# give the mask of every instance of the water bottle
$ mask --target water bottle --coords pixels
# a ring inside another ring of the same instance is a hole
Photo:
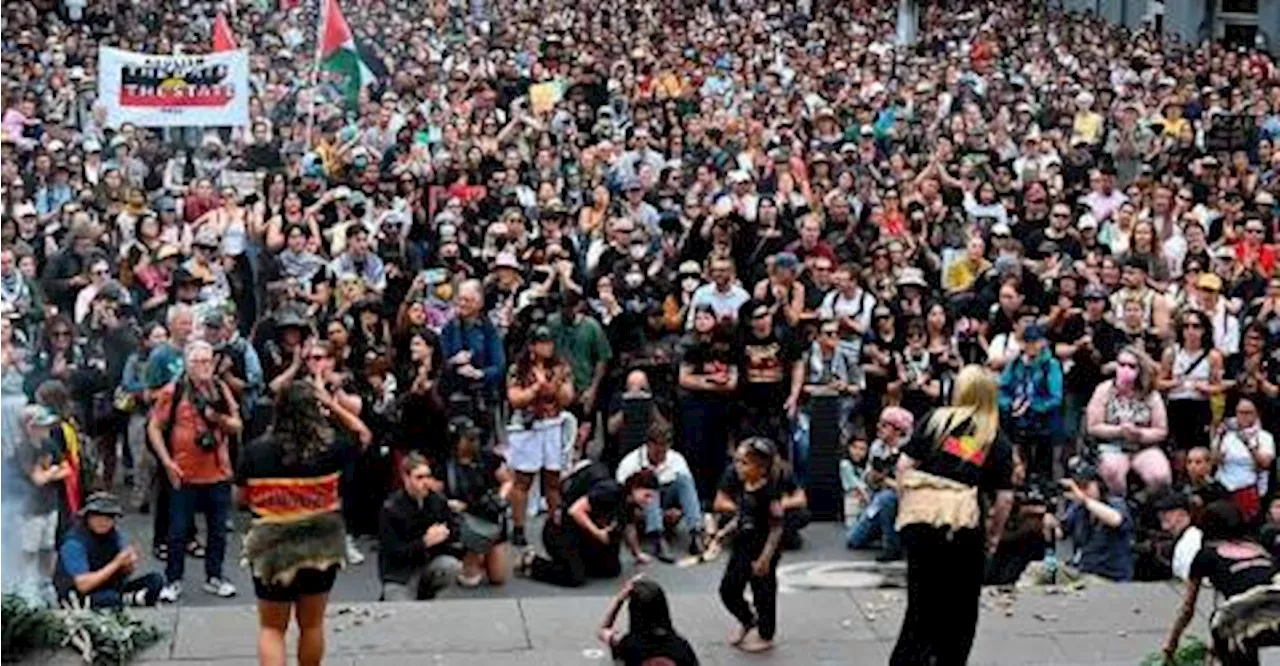
[[[1056,585],[1056,579],[1059,563],[1056,553],[1056,544],[1050,544],[1047,549],[1043,560],[1047,584]]]

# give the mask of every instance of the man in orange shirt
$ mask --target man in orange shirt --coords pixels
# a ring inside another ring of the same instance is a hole
[[[213,347],[203,340],[188,343],[185,352],[185,373],[157,391],[148,421],[148,438],[172,487],[166,574],[167,584],[160,594],[160,600],[172,602],[180,597],[185,564],[185,543],[197,509],[205,515],[208,540],[205,564],[205,591],[223,598],[236,594],[235,587],[221,576],[227,545],[225,524],[230,510],[232,473],[229,450],[229,440],[243,429],[237,404],[229,387],[215,376]]]

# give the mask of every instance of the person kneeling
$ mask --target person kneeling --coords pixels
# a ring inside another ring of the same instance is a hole
[[[91,608],[119,608],[123,606],[151,606],[156,604],[165,580],[161,575],[153,572],[137,578],[130,577],[141,558],[115,524],[123,511],[117,499],[109,493],[101,492],[90,495],[81,511],[82,523],[68,533],[60,548],[54,583],[60,598],[77,603],[87,600]]]
[[[445,497],[433,489],[435,484],[430,465],[426,458],[415,452],[405,457],[401,465],[403,488],[387,499],[381,510],[379,532],[379,569],[383,601],[403,601],[431,599],[455,581],[461,569],[457,545],[459,534],[458,522]]]
[[[635,473],[622,484],[614,480],[602,463],[584,462],[562,481],[563,506],[552,514],[543,529],[543,540],[548,556],[544,557],[527,552],[518,564],[516,572],[543,582],[566,587],[581,587],[590,578],[615,578],[621,573],[620,551],[622,527],[635,508],[645,506],[656,499],[658,481],[652,470],[645,469]],[[647,563],[651,559],[639,550],[638,539],[629,538],[629,547],[638,564]]]

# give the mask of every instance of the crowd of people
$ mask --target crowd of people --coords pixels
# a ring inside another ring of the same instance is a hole
[[[329,588],[338,564],[360,565],[372,539],[385,599],[428,599],[447,585],[501,584],[511,571],[563,586],[620,574],[623,543],[638,563],[673,560],[677,541],[696,557],[735,521],[704,521],[704,511],[736,516],[739,537],[720,593],[743,627],[742,646],[765,650],[774,634],[769,579],[782,549],[801,547],[814,434],[836,433],[850,545],[900,559],[900,455],[957,395],[961,368],[978,364],[994,375],[1000,432],[1013,444],[1014,507],[984,574],[989,583],[1188,576],[1196,550],[1182,541],[1207,505],[1224,499],[1275,548],[1275,433],[1280,426],[1280,71],[1266,53],[1121,27],[1039,3],[926,2],[914,43],[897,44],[893,2],[362,2],[343,8],[362,52],[386,74],[346,101],[339,74],[314,72],[316,4],[27,1],[6,9],[0,272],[5,517],[21,519],[20,549],[36,583],[123,603],[179,599],[187,557],[203,558],[205,592],[236,595],[224,571],[233,497],[242,496],[256,519],[245,543],[259,599],[288,604]],[[95,84],[99,45],[153,53],[206,52],[216,13],[251,55],[250,126],[239,128],[108,127]],[[163,573],[129,582],[138,554],[107,523],[125,510],[150,512]],[[979,469],[992,439],[947,438],[948,453]],[[543,555],[534,555],[531,516],[544,511]],[[264,632],[289,625],[288,605],[264,618]],[[1072,558],[1058,563],[1054,544],[1068,535]]]

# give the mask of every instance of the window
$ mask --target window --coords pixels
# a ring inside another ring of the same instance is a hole
[[[1258,12],[1259,4],[1259,0],[1220,0],[1220,13],[1230,13],[1255,14]]]

